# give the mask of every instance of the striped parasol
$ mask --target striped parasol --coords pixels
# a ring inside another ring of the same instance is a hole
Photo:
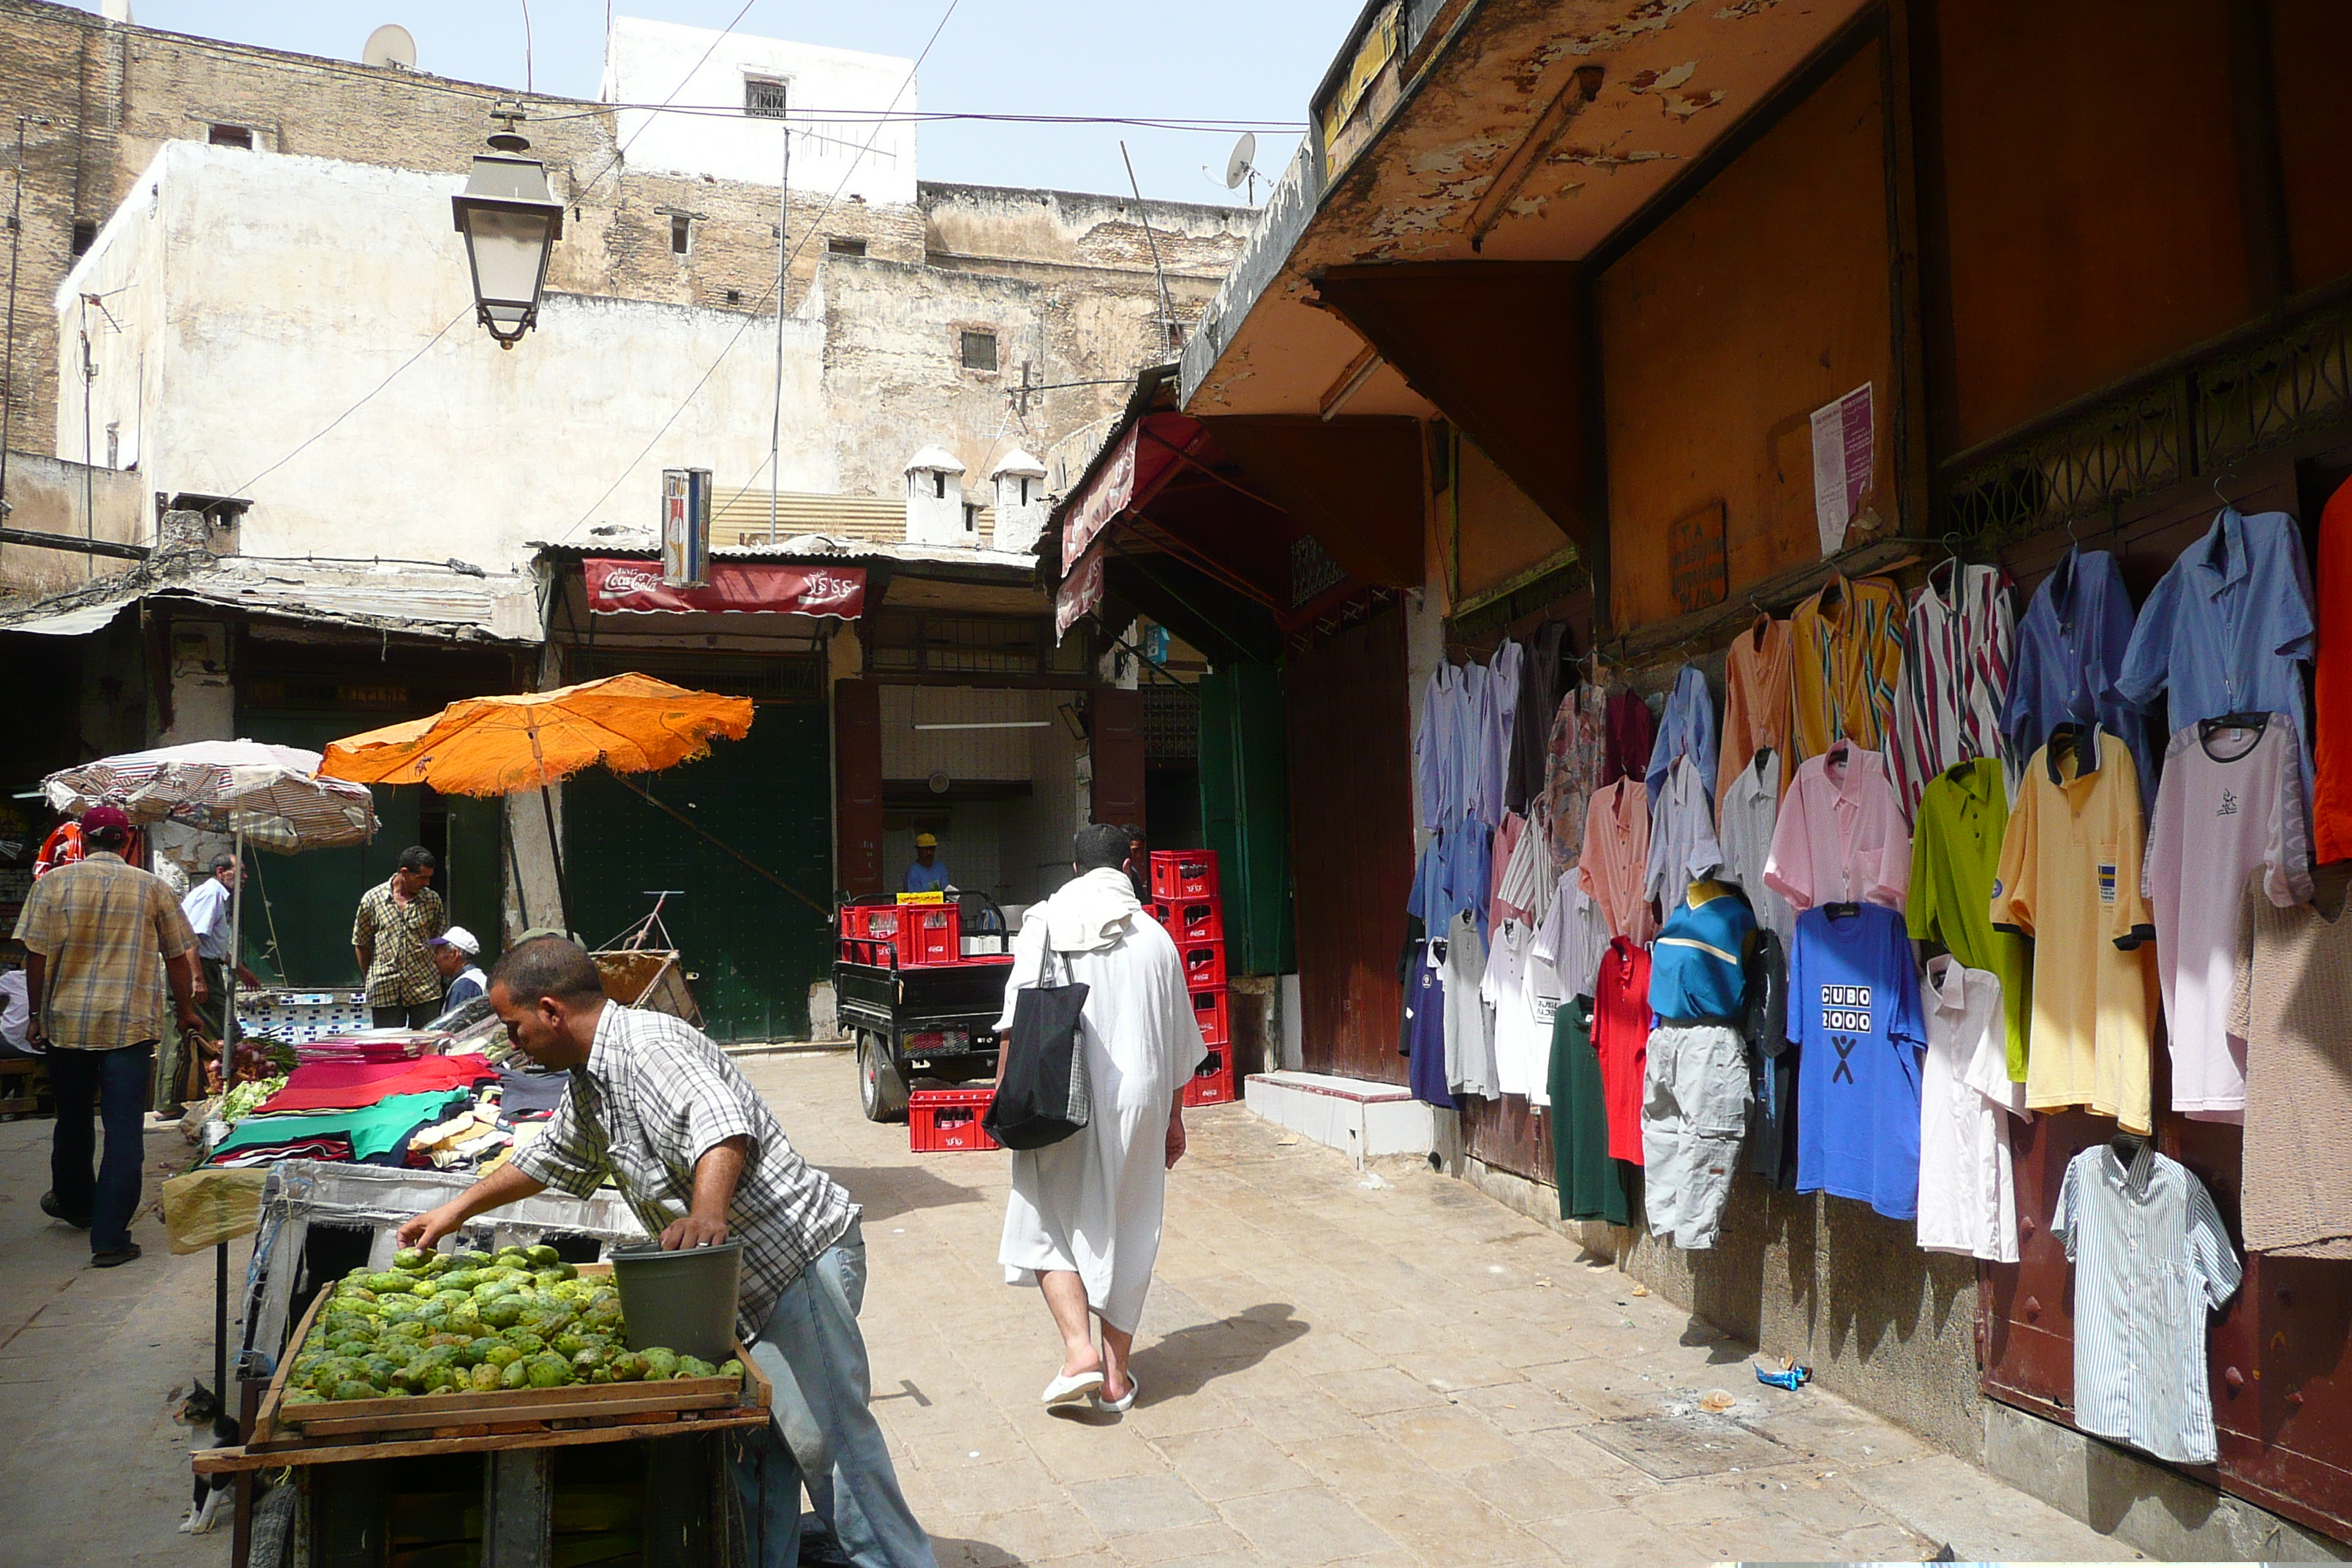
[[[51,808],[75,817],[102,803],[121,808],[136,825],[173,820],[205,829],[242,835],[246,841],[280,853],[366,844],[377,829],[371,792],[366,785],[319,775],[320,752],[242,740],[194,742],[111,757],[58,771],[42,781]]]

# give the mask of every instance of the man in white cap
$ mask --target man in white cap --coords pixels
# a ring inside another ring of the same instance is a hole
[[[479,952],[479,942],[467,928],[454,924],[427,941],[427,951],[447,986],[442,1010],[445,1014],[487,994],[487,978],[476,962]]]
[[[938,839],[930,832],[921,832],[915,838],[915,860],[907,869],[903,889],[908,892],[945,891],[950,885],[947,868],[938,858]]]

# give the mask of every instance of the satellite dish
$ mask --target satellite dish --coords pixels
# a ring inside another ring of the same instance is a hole
[[[413,37],[404,26],[396,24],[387,24],[379,26],[371,33],[362,50],[362,63],[371,67],[412,70],[415,69],[416,49]]]
[[[1244,132],[1236,142],[1228,160],[1224,179],[1226,187],[1230,189],[1240,186],[1246,176],[1253,173],[1256,144],[1255,132]]]

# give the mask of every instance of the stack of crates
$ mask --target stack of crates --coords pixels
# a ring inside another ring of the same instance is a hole
[[[1176,943],[1208,1056],[1185,1090],[1184,1104],[1193,1106],[1226,1103],[1238,1098],[1232,1047],[1232,1024],[1216,855],[1207,850],[1153,851],[1150,863],[1153,914]]]

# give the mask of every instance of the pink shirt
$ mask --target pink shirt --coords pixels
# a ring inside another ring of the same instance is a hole
[[[1528,826],[1523,816],[1506,811],[1493,837],[1491,846],[1490,876],[1489,930],[1513,917],[1524,921],[1531,917],[1532,911],[1509,903],[1503,896],[1508,865]]]
[[[1647,790],[1639,776],[1628,776],[1594,792],[1591,799],[1579,875],[1580,886],[1598,907],[1612,936],[1622,937],[1637,947],[1646,945],[1657,929],[1646,892],[1650,827]]]
[[[1884,754],[1843,742],[1800,765],[1781,805],[1763,880],[1801,912],[1821,903],[1869,901],[1900,910],[1906,900],[1911,858],[1910,840]]]

